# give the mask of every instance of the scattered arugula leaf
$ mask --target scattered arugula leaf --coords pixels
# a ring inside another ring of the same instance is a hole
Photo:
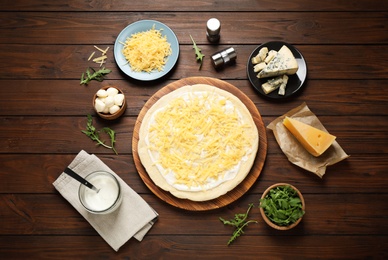
[[[97,142],[97,145],[101,145],[106,148],[111,149],[115,152],[116,156],[118,154],[115,148],[114,147],[115,141],[116,143],[115,136],[115,131],[107,127],[106,127],[102,129],[105,133],[109,135],[111,141],[111,145],[110,146],[105,144],[105,142],[101,140],[99,135],[100,133],[93,125],[93,120],[91,115],[87,115],[88,119],[87,123],[87,127],[86,130],[82,130],[82,134],[83,133],[89,137],[90,137],[90,139]]]
[[[247,220],[249,212],[253,206],[253,203],[250,203],[248,209],[245,213],[235,214],[235,215],[234,219],[228,220],[226,220],[220,217],[220,221],[225,225],[229,225],[235,227],[235,229],[232,235],[227,244],[228,245],[229,245],[234,241],[241,235],[245,233],[244,232],[243,229],[251,223],[257,223],[257,221],[253,220]]]
[[[117,152],[114,147],[115,142],[116,144],[115,135],[115,131],[110,128],[106,127],[105,126],[102,130],[110,137],[112,150],[117,154]]]
[[[291,186],[285,185],[283,186],[279,186],[272,189],[269,192],[263,199],[260,199],[260,207],[263,208],[266,215],[272,222],[280,226],[288,226],[295,222],[305,214],[302,208],[302,203],[296,190],[294,190]]]
[[[201,53],[201,49],[198,47],[197,46],[191,35],[190,36],[190,37],[193,43],[193,49],[195,50],[196,60],[199,61],[200,61],[200,65],[199,70],[201,69],[203,61],[203,58],[206,56]]]
[[[92,80],[96,80],[100,82],[103,81],[105,75],[109,74],[111,71],[111,70],[104,68],[102,68],[97,71],[94,69],[90,67],[88,68],[87,68],[85,73],[82,73],[81,78],[80,85],[84,84],[86,85]]]

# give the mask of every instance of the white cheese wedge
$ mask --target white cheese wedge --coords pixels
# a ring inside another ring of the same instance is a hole
[[[261,70],[257,76],[259,78],[273,77],[286,74],[291,75],[296,73],[298,69],[298,64],[295,58],[292,53],[287,46],[283,45],[272,60],[269,62],[265,68]]]

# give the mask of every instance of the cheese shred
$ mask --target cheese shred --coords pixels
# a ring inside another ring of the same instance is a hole
[[[162,71],[167,61],[168,56],[172,53],[171,47],[167,40],[167,36],[163,36],[161,32],[163,29],[156,30],[154,25],[150,30],[133,34],[126,39],[122,52],[131,67],[132,71],[139,72],[143,71],[149,73],[155,70]]]

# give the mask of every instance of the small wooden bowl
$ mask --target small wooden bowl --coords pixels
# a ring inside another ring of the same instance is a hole
[[[303,217],[300,218],[295,222],[288,226],[281,226],[277,225],[270,220],[266,215],[263,208],[260,207],[260,212],[265,222],[271,227],[278,230],[288,230],[293,228],[299,224]],[[268,194],[270,190],[279,186],[289,186],[296,191],[301,201],[303,211],[305,211],[305,202],[303,197],[301,193],[297,188],[292,185],[285,183],[277,183],[267,188],[264,192],[261,198],[262,199],[264,199],[267,194]]]
[[[97,92],[96,92],[93,97],[92,104],[95,111],[101,118],[108,120],[113,120],[118,118],[125,112],[127,105],[125,95],[124,98],[123,103],[119,110],[115,113],[114,114],[97,112],[97,111],[95,108],[95,101],[97,97]],[[118,91],[118,93],[124,94],[118,87],[109,85],[101,88],[101,89],[106,90],[111,87],[116,88]]]

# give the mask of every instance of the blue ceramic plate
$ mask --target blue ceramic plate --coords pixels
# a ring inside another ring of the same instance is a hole
[[[248,77],[250,81],[253,86],[260,94],[266,98],[274,100],[278,100],[285,99],[289,98],[297,94],[301,91],[307,75],[307,66],[304,58],[300,52],[293,46],[287,43],[278,41],[273,41],[271,42],[265,43],[259,46],[253,51],[249,57],[247,65],[247,71]],[[270,50],[274,50],[278,51],[284,44],[290,49],[294,56],[297,61],[299,68],[295,75],[290,75],[289,78],[286,89],[286,92],[284,96],[278,95],[278,91],[276,90],[266,95],[260,86],[272,78],[257,78],[257,73],[254,72],[253,68],[254,66],[251,61],[252,57],[256,56],[261,48],[266,47]]]
[[[127,75],[135,79],[145,81],[149,81],[157,79],[162,77],[165,75],[173,68],[177,61],[179,56],[179,43],[177,38],[175,34],[169,27],[162,23],[154,20],[142,20],[133,23],[129,25],[124,29],[120,33],[117,38],[115,42],[114,49],[114,54],[115,60],[120,69]],[[171,44],[172,54],[167,58],[167,62],[165,65],[164,70],[160,71],[153,71],[149,73],[145,72],[137,72],[133,71],[122,53],[123,45],[122,43],[124,43],[128,37],[135,33],[142,32],[150,30],[154,25],[156,30],[161,30],[163,36],[167,36],[167,41]]]

